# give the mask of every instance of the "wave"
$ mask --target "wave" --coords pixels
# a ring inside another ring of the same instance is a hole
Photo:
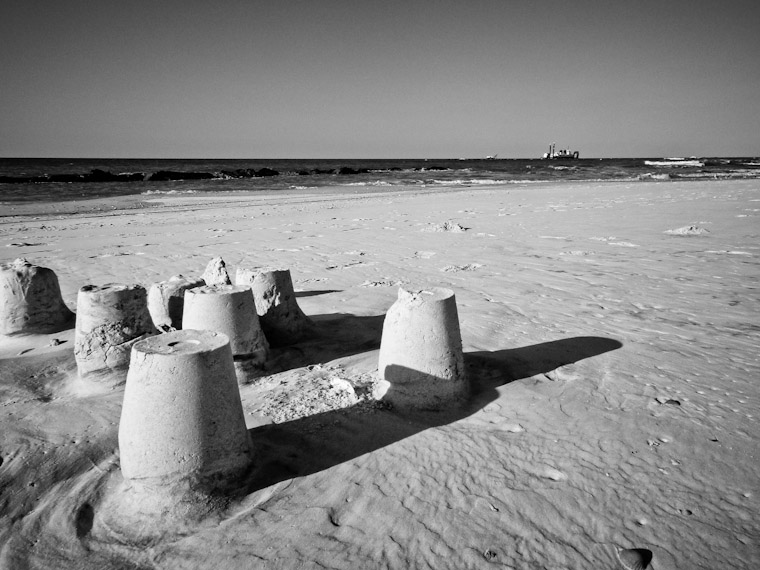
[[[645,160],[644,164],[648,166],[663,167],[702,167],[706,164],[699,160],[690,160],[673,158],[671,159],[667,159],[660,161]]]
[[[141,195],[173,195],[190,194],[194,194],[198,191],[194,189],[180,190],[175,189],[167,190],[156,190],[152,189],[141,193]]]

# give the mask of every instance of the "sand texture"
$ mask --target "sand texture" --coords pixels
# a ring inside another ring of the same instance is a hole
[[[21,206],[0,216],[0,263],[22,257],[56,272],[64,302],[74,311],[78,289],[86,284],[139,283],[146,287],[178,274],[198,279],[211,259],[222,256],[231,275],[239,267],[289,268],[299,306],[314,324],[307,336],[293,345],[273,347],[262,375],[238,388],[254,450],[253,470],[240,482],[242,491],[209,504],[208,515],[169,521],[158,513],[139,517],[139,507],[123,514],[133,533],[127,537],[116,523],[123,512],[111,508],[122,484],[117,434],[125,386],[77,379],[73,331],[0,337],[0,569],[66,569],[413,568],[616,569],[642,565],[658,570],[759,568],[760,560],[760,183],[754,181],[537,184],[429,192],[274,194],[145,198],[125,209],[124,200]],[[384,315],[397,298],[399,286],[450,288],[456,296],[470,397],[464,406],[440,411],[401,411],[373,399]]]

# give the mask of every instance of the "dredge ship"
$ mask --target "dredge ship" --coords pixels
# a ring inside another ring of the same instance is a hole
[[[556,150],[556,143],[550,143],[548,152],[543,154],[543,159],[579,159],[579,152],[570,150],[569,148]]]

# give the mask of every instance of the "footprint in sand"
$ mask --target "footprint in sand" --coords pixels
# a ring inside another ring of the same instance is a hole
[[[653,557],[653,553],[650,550],[641,548],[635,548],[633,549],[625,549],[617,551],[617,558],[622,568],[626,570],[644,570],[649,567],[650,564]]]
[[[413,254],[415,258],[424,259],[429,259],[436,255],[436,252],[428,251],[417,251]]]

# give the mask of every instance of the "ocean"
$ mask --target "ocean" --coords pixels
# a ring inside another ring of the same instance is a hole
[[[670,158],[617,158],[562,160],[526,159],[181,159],[112,159],[0,158],[0,203],[50,202],[133,195],[178,194],[316,189],[340,186],[362,192],[408,187],[472,187],[518,183],[615,180],[619,181],[733,179],[760,178],[760,159],[756,157],[718,158]]]

